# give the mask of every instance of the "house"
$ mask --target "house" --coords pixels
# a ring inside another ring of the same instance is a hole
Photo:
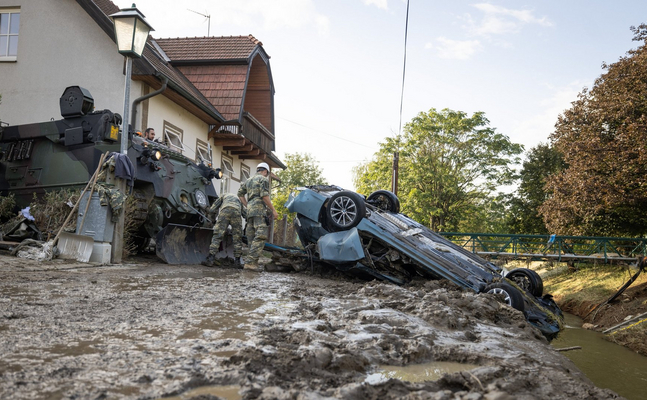
[[[141,58],[134,60],[130,96],[132,107],[130,122],[133,128],[140,131],[152,126],[170,147],[197,161],[202,158],[225,171],[225,179],[214,182],[218,192],[236,192],[242,181],[251,174],[258,162],[266,162],[273,168],[286,168],[275,154],[274,109],[274,89],[269,59],[260,41],[249,36],[163,39],[149,38]],[[117,52],[111,15],[120,10],[111,0],[0,0],[0,121],[13,125],[60,119],[58,100],[67,86],[85,87],[94,97],[96,109],[108,109],[123,114],[125,79],[124,57]]]

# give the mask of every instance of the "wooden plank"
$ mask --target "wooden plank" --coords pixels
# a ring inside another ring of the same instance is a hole
[[[233,155],[246,156],[255,156],[260,154],[260,149],[256,148],[255,150],[247,151],[231,151],[232,156]]]
[[[231,151],[231,150],[244,152],[245,151],[250,151],[254,149],[255,145],[252,143],[247,143],[246,145],[242,146],[225,146],[222,148],[226,151]]]
[[[260,160],[264,160],[268,157],[267,156],[265,153],[254,156],[249,156],[241,155],[240,154],[239,159],[249,159]]]
[[[226,146],[237,147],[241,147],[245,145],[245,140],[244,138],[236,139],[226,139],[214,138],[214,144],[217,146]]]

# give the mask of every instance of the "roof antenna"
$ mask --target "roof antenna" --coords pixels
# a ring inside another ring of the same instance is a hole
[[[210,36],[210,14],[206,14],[208,12],[206,11],[205,10],[205,14],[198,12],[193,10],[187,9],[187,10],[197,14],[205,17],[208,21],[208,35],[206,36]]]

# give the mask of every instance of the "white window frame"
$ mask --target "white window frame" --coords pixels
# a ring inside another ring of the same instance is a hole
[[[0,62],[8,61],[13,62],[17,60],[17,43],[16,46],[16,55],[8,55],[9,49],[9,43],[11,38],[16,38],[17,41],[19,36],[20,16],[20,8],[0,8],[0,15],[8,15],[9,26],[6,33],[0,33],[0,38],[6,38],[6,48],[0,48]],[[15,33],[11,33],[12,26],[11,25],[11,16],[17,14],[18,16],[18,31]]]
[[[230,182],[234,173],[233,166],[233,158],[222,153],[221,162],[221,170],[223,174],[221,181],[221,189],[220,194],[224,193],[229,192],[230,186]]]
[[[164,133],[164,143],[170,148],[181,153],[185,150],[183,143],[183,130],[171,124],[164,120],[163,135]]]
[[[240,181],[243,182],[250,178],[251,174],[251,168],[245,164],[241,163],[241,170]]]
[[[213,163],[212,150],[207,143],[197,138],[196,143],[196,153],[195,162],[199,164],[203,160],[209,164],[210,167]]]

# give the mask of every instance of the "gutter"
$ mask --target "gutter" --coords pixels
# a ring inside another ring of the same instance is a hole
[[[161,88],[157,90],[146,95],[140,97],[134,100],[132,104],[131,116],[131,126],[135,126],[136,119],[137,105],[141,102],[162,93],[166,90],[168,82],[168,78],[166,76],[162,76],[162,84]]]

